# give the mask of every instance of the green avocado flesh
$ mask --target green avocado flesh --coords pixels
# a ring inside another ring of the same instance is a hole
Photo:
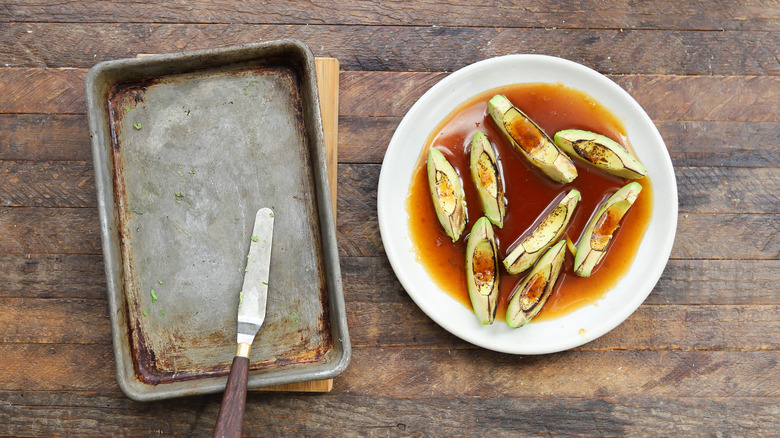
[[[465,197],[460,178],[453,167],[439,150],[431,148],[428,155],[427,170],[429,188],[437,217],[445,232],[454,242],[459,239],[466,225],[466,210]]]
[[[491,223],[486,217],[481,217],[474,225],[469,236],[466,251],[466,272],[468,291],[473,310],[480,323],[484,325],[492,324],[495,318],[499,291],[499,274],[498,249]]]
[[[573,189],[565,195],[560,195],[544,210],[548,212],[537,226],[528,232],[524,233],[503,261],[506,270],[511,274],[516,275],[532,267],[544,252],[548,248],[562,236],[567,227],[581,196],[579,190]]]
[[[637,182],[631,182],[620,189],[597,208],[595,212],[591,217],[579,240],[574,262],[574,271],[576,275],[583,277],[589,277],[605,256],[614,233],[617,229],[621,220],[635,201],[642,189],[641,185]]]
[[[560,131],[554,135],[554,143],[570,156],[616,176],[633,179],[641,178],[646,174],[647,170],[644,165],[619,143],[606,136],[583,130],[570,129]]]
[[[470,172],[478,192],[484,214],[491,222],[500,228],[502,227],[506,209],[505,203],[504,186],[499,169],[495,150],[486,136],[478,130],[472,139],[470,154]]]
[[[532,164],[538,168],[546,175],[554,181],[562,183],[569,183],[577,177],[577,171],[571,159],[558,148],[554,143],[535,123],[516,107],[504,96],[499,94],[493,97],[488,103],[488,109],[492,119],[508,141]]]
[[[547,250],[532,269],[515,288],[510,296],[506,314],[506,322],[511,327],[519,327],[528,323],[539,313],[553,289],[560,273],[565,254],[565,241],[561,240]]]

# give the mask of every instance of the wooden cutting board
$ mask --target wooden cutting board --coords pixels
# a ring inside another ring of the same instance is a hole
[[[338,119],[339,69],[339,61],[335,58],[315,58],[318,88],[322,119],[327,164],[334,218],[334,223],[336,218],[336,197],[337,193]],[[333,379],[302,382],[255,389],[257,391],[283,391],[306,392],[330,392],[333,386]]]
[[[339,63],[337,58],[315,58],[315,63],[325,145],[328,176],[331,192],[332,207],[335,224],[336,216],[338,138],[339,78]],[[254,389],[252,391],[279,391],[302,392],[330,392],[333,386],[333,379],[322,380],[294,383]],[[137,54],[136,57],[153,56],[150,54]]]

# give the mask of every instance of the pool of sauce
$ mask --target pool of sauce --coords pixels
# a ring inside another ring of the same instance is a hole
[[[468,169],[470,144],[475,131],[481,130],[496,148],[505,185],[507,208],[503,228],[494,227],[501,261],[506,256],[511,245],[540,218],[552,201],[560,194],[576,187],[582,196],[565,235],[576,244],[581,232],[599,203],[630,181],[588,167],[573,159],[579,175],[571,184],[555,183],[530,164],[507,142],[488,114],[487,101],[496,94],[503,94],[550,136],[561,129],[582,129],[606,135],[630,149],[623,125],[617,117],[585,93],[557,84],[518,84],[490,90],[466,101],[444,119],[429,137],[418,161],[407,199],[410,233],[417,257],[439,287],[465,306],[471,308],[466,285],[465,252],[468,234],[475,221],[483,215],[477,192]],[[556,288],[535,320],[553,319],[595,302],[617,283],[630,267],[650,219],[652,207],[652,187],[649,176],[637,180],[644,188],[632,207],[623,218],[604,259],[589,278],[580,278],[573,273],[573,257],[568,250]],[[460,175],[466,196],[468,223],[462,237],[454,243],[444,232],[437,219],[429,191],[426,168],[427,151],[431,146],[440,150]],[[510,276],[501,265],[497,320],[504,320],[509,295],[525,273]]]

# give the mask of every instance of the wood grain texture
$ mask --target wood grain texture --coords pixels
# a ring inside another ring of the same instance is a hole
[[[260,1],[112,2],[8,0],[0,8],[0,356],[0,436],[209,436],[217,416],[220,394],[141,404],[125,398],[116,385],[83,90],[87,69],[99,61],[134,56],[136,52],[167,53],[289,37],[303,39],[317,56],[338,57],[338,155],[338,240],[353,355],[349,368],[322,394],[249,392],[245,417],[244,436],[324,436],[353,437],[424,436],[774,436],[780,428],[780,293],[779,199],[780,77],[780,8],[775,2],[623,0],[541,1],[525,4],[506,2],[360,0],[315,2],[295,0],[276,4]],[[673,162],[679,190],[679,223],[672,257],[649,297],[625,322],[602,337],[567,352],[541,356],[506,355],[480,349],[453,336],[426,317],[405,292],[383,252],[376,216],[376,185],[386,148],[401,118],[424,92],[459,67],[506,53],[538,53],[565,57],[605,73],[641,104],[660,131]]]
[[[283,4],[265,3],[258,0],[245,1],[238,4],[228,0],[212,1],[198,0],[180,4],[175,3],[158,8],[127,0],[111,2],[72,1],[65,5],[58,3],[36,3],[14,0],[4,2],[4,9],[0,10],[0,22],[70,22],[93,23],[97,22],[198,23],[387,25],[491,27],[585,28],[717,30],[779,30],[778,21],[780,14],[760,1],[720,1],[716,3],[701,1],[668,3],[662,0],[652,0],[637,4],[627,1],[614,1],[607,4],[594,0],[565,4],[548,0],[520,6],[510,2],[491,1],[474,4],[470,2],[441,2],[425,0],[412,3],[400,1],[387,2],[365,1],[331,2],[288,1]]]
[[[33,254],[20,255],[2,254],[0,258],[0,297],[71,298],[100,299],[106,299],[106,282],[102,255],[62,254],[45,255]]]
[[[683,121],[656,122],[675,166],[700,167],[780,167],[780,155],[775,152],[775,140],[780,137],[780,122]],[[0,131],[8,134],[0,143],[0,160],[35,161],[89,161],[91,157],[85,114],[0,114]],[[338,160],[343,163],[366,164],[377,164],[382,162],[388,145],[401,117],[339,117],[338,132]]]
[[[776,188],[780,183],[780,168],[774,167],[748,168],[736,167],[677,167],[675,171],[678,185],[680,212],[685,213],[780,213],[780,200]],[[32,207],[93,208],[97,206],[91,162],[59,161],[0,161],[0,207]],[[358,183],[360,178],[375,184],[378,178],[379,167],[375,165],[345,164],[340,167],[351,183]],[[367,183],[349,190],[372,191],[376,189]],[[337,172],[330,172],[335,181]],[[353,196],[367,196],[365,192]],[[772,148],[771,143],[763,149]],[[336,157],[330,159],[335,163]]]
[[[335,437],[452,436],[476,435],[483,433],[504,436],[646,436],[649,430],[664,436],[741,436],[746,435],[771,436],[779,426],[780,411],[773,397],[704,398],[698,397],[663,398],[637,395],[618,397],[599,395],[585,398],[571,397],[538,397],[528,392],[510,397],[481,398],[467,397],[436,397],[424,400],[341,393],[337,396],[327,396],[249,394],[245,419],[244,436],[252,437],[293,435]],[[0,391],[5,409],[0,410],[0,434],[12,436],[33,435],[59,437],[74,435],[88,437],[119,436],[207,436],[215,418],[217,406],[215,397],[191,397],[171,402],[133,403],[120,395],[89,392],[44,391]],[[456,415],[461,410],[469,415]]]
[[[670,121],[746,122],[780,122],[780,77],[739,75],[723,77],[706,76],[630,75],[608,76],[631,94],[656,123]],[[360,116],[375,117],[402,117],[422,94],[445,77],[447,73],[366,71],[342,71],[340,75],[339,93],[340,117]],[[86,74],[86,69],[69,69],[5,68],[0,78],[4,99],[0,101],[0,114],[82,114],[86,111],[82,84]]]
[[[764,351],[780,349],[780,341],[766,335],[780,330],[780,304],[768,305],[650,305],[643,305],[619,327],[601,338],[582,346],[577,350],[666,350],[685,351],[708,350],[733,351]],[[110,324],[108,318],[107,304],[104,300],[0,298],[0,344],[110,344]],[[474,347],[446,333],[418,309],[408,296],[396,302],[375,301],[369,302],[350,301],[347,305],[349,326],[353,329],[351,341],[355,349],[368,347],[388,349],[399,348],[470,349]],[[286,385],[263,389],[270,390],[316,392],[332,388],[332,383],[326,380],[304,385]],[[589,339],[587,333],[583,333],[583,339]]]
[[[643,108],[655,122],[682,120],[691,121],[770,122],[780,122],[780,77],[740,76],[719,77],[707,76],[639,75],[607,76],[628,92]],[[341,116],[403,116],[416,101],[431,87],[448,75],[444,73],[410,72],[343,72],[341,87]],[[361,97],[383,89],[393,89],[392,95],[385,98],[365,99]]]
[[[479,349],[426,349],[422,348],[386,349],[364,347],[353,351],[353,360],[346,372],[335,381],[333,395],[347,394],[420,400],[434,398],[483,397],[499,398],[517,396],[518,391],[537,397],[591,397],[599,394],[612,397],[629,397],[633,396],[678,398],[683,397],[729,398],[736,397],[777,397],[779,370],[775,365],[780,358],[778,351],[756,351],[576,350],[551,355],[522,357],[497,353]],[[0,344],[0,352],[6,363],[14,365],[0,369],[0,391],[68,391],[107,394],[118,393],[114,373],[113,356],[110,345],[88,344]],[[479,375],[490,375],[489,379],[473,378]],[[28,367],[26,363],[36,363],[38,367]]]
[[[90,67],[100,61],[134,56],[138,53],[168,53],[288,38],[297,39],[310,46],[315,56],[338,58],[343,70],[453,71],[480,60],[518,52],[561,56],[610,74],[749,75],[780,75],[780,63],[772,50],[780,44],[780,38],[775,32],[753,31],[702,31],[598,29],[552,29],[535,28],[371,26],[202,24],[89,23],[0,23],[0,32],[7,35],[0,43],[0,65],[12,67]],[[660,45],[667,46],[663,51],[646,50]]]
[[[645,304],[706,305],[775,305],[780,303],[775,285],[780,282],[780,260],[671,260],[653,291],[647,299]],[[0,298],[49,298],[106,300],[102,255],[59,254],[53,255],[0,255]],[[341,262],[344,290],[348,303],[391,303],[408,302],[409,298],[394,274],[385,256],[372,257],[342,257]]]

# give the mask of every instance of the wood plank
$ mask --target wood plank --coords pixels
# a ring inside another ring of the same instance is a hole
[[[700,306],[644,305],[618,327],[605,335],[576,349],[581,351],[604,350],[662,350],[685,351],[707,350],[730,351],[759,351],[780,349],[780,339],[767,338],[767,333],[777,333],[780,329],[780,318],[776,314],[780,309],[780,305],[760,306]],[[356,348],[370,347],[386,349],[401,348],[468,349],[476,348],[446,332],[426,316],[410,300],[406,303],[348,303],[352,345]],[[584,339],[592,339],[585,332]]]
[[[670,260],[657,284],[644,303],[650,305],[674,304],[679,305],[775,305],[780,304],[780,297],[775,286],[780,283],[780,260]],[[348,303],[395,303],[410,300],[395,275],[386,257],[342,257],[341,262],[345,293]]]
[[[680,121],[780,122],[780,77],[735,76],[725,77],[657,75],[607,75],[632,95],[654,121]],[[418,99],[432,86],[445,77],[447,73],[408,72],[346,72],[342,75],[341,116],[403,116]],[[365,95],[372,95],[373,99],[364,99]]]
[[[776,153],[774,145],[776,139],[780,137],[780,122],[745,122],[661,121],[656,124],[666,143],[675,166],[702,167],[780,167],[780,155]],[[7,143],[0,150],[0,160],[55,161],[91,161],[86,115],[80,114],[0,114],[0,135],[4,135]],[[381,163],[391,138],[400,121],[401,117],[358,117],[340,117],[338,127],[338,160],[343,163],[366,164]]]
[[[59,344],[111,344],[111,328],[108,312],[107,300],[72,299],[0,298],[0,343],[36,343]]]
[[[780,167],[762,168],[708,167],[677,167],[675,171],[678,187],[680,211],[684,213],[773,213],[780,212],[780,200],[776,189],[780,184]],[[51,207],[74,208],[83,207],[92,208],[97,206],[91,162],[66,161],[62,162],[8,161],[0,161],[0,207]],[[344,173],[345,184],[352,185],[346,190],[355,191],[376,191],[369,183],[376,184],[380,168],[376,165],[349,164],[339,167]],[[330,176],[335,180],[337,172],[330,172]],[[364,208],[376,208],[366,204]],[[364,193],[354,195],[365,197]]]
[[[743,75],[780,75],[780,64],[773,51],[780,41],[778,33],[761,31],[706,31],[591,29],[500,28],[489,27],[388,26],[195,24],[92,23],[0,23],[0,33],[6,36],[0,43],[6,67],[89,67],[103,60],[132,57],[137,53],[167,53],[289,38],[298,39],[310,46],[315,56],[338,58],[344,70],[453,71],[479,60],[517,52],[520,47],[531,53],[560,55],[564,47],[566,58],[610,74]]]
[[[645,304],[710,305],[777,305],[779,297],[774,286],[780,283],[780,260],[670,260],[656,287],[647,299]],[[106,289],[102,255],[59,254],[17,255],[0,255],[0,298],[72,298],[98,300],[106,300]],[[386,257],[382,255],[377,257],[341,257],[341,265],[345,297],[349,303],[389,303],[408,302],[409,298],[396,277]]]
[[[718,167],[722,166],[745,167],[780,167],[780,154],[776,153],[774,146],[776,138],[780,138],[780,123],[768,122],[719,122],[685,121],[662,121],[655,123],[665,142],[675,166],[702,167]],[[340,123],[339,160],[343,163],[381,163],[383,159],[390,141],[401,119],[400,117],[342,117]]]
[[[202,23],[374,25],[494,27],[583,28],[712,30],[780,30],[777,10],[760,1],[723,1],[716,3],[693,1],[668,3],[662,0],[651,0],[639,3],[625,1],[614,1],[607,4],[594,0],[563,4],[553,0],[538,1],[531,5],[518,5],[496,1],[477,4],[453,2],[445,4],[431,0],[392,3],[392,7],[378,7],[375,2],[361,1],[314,3],[298,0],[282,3],[269,3],[252,0],[243,2],[194,0],[184,4],[173,4],[160,7],[150,4],[140,5],[128,0],[108,2],[72,1],[67,6],[57,3],[35,3],[26,1],[12,0],[5,2],[0,14],[0,22],[145,23]]]
[[[637,100],[656,123],[668,121],[780,122],[780,77],[756,76],[733,76],[727,77],[687,76],[622,75],[609,77],[623,87]],[[0,76],[0,90],[3,90],[4,99],[0,101],[0,114],[36,113],[67,114],[85,114],[83,85],[86,69],[5,68]],[[342,71],[340,75],[340,116],[395,117],[403,116],[417,99],[434,84],[446,77],[447,73],[409,72],[356,72]]]
[[[0,151],[0,160],[72,161],[87,161],[91,159],[89,138],[86,115],[54,114],[0,114],[0,137],[4,139]]]
[[[728,351],[572,351],[550,355],[520,357],[482,350],[436,349],[384,349],[360,348],[354,350],[351,365],[337,381],[333,392],[410,399],[464,397],[509,397],[517,395],[518,390],[540,397],[591,397],[595,394],[609,394],[613,397],[628,397],[641,393],[645,397],[777,397],[780,367],[774,366],[780,358],[779,351],[732,352]],[[111,345],[82,344],[0,344],[0,353],[9,365],[0,369],[0,391],[87,391],[104,393],[117,393]],[[490,379],[473,378],[480,375],[490,375]]]
[[[771,214],[757,214],[721,213],[705,214],[681,212],[678,223],[677,238],[672,254],[672,258],[697,259],[775,259],[780,257],[780,241],[774,237],[780,232],[780,224],[772,213],[777,212],[778,204],[776,196],[768,190],[769,204],[764,208]],[[377,256],[383,253],[376,212],[376,195],[379,165],[339,165],[339,184],[342,190],[339,200],[341,218],[338,225],[340,251],[347,256]],[[729,189],[724,189],[723,195],[702,194],[700,200],[712,199],[717,208],[718,203],[729,196]],[[686,187],[677,189],[681,196],[688,196]],[[699,193],[713,188],[702,187]],[[735,210],[743,198],[739,197]],[[703,235],[702,230],[708,230]]]
[[[2,68],[0,76],[0,91],[4,97],[0,102],[0,113],[17,113],[64,114],[85,113],[84,82],[87,70],[83,69],[65,68],[52,69],[48,68]]]
[[[656,286],[646,301],[649,304],[711,304],[734,305],[765,304],[777,304],[780,299],[776,286],[780,283],[780,260],[670,260]]]
[[[719,398],[681,397],[669,398],[638,395],[615,397],[602,391],[600,395],[585,398],[569,397],[538,397],[528,393],[492,398],[457,397],[435,397],[425,400],[342,393],[337,396],[275,396],[271,394],[249,394],[244,422],[244,436],[333,436],[336,430],[341,437],[424,436],[475,436],[480,435],[515,436],[643,436],[652,430],[654,435],[665,436],[771,436],[780,426],[780,410],[775,397],[747,397]],[[0,391],[4,406],[0,413],[0,434],[12,436],[73,436],[92,437],[136,435],[141,436],[204,436],[213,428],[219,405],[215,397],[193,397],[161,402],[135,403],[117,395],[55,391]]]
[[[107,299],[106,292],[106,282],[102,255],[61,254],[47,255],[5,255],[0,255],[0,297],[51,298],[62,298]]]
[[[97,202],[94,183],[94,173],[91,162],[71,161],[58,162],[54,161],[37,162],[33,161],[0,161],[0,206],[9,207],[26,207],[31,206],[71,208],[76,207],[97,207]]]
[[[719,306],[643,305],[621,325],[606,335],[578,348],[578,350],[683,350],[756,351],[780,349],[780,339],[767,338],[766,334],[780,331],[780,304],[775,305]],[[111,344],[111,330],[106,300],[13,298],[0,298],[0,344]],[[397,302],[361,302],[347,301],[348,320],[353,348],[394,348],[471,349],[476,348],[447,333],[431,320],[408,298]],[[289,385],[270,389],[288,391],[327,391],[333,384],[322,381],[307,386]]]
[[[0,254],[100,254],[101,249],[98,214],[96,209],[86,208],[30,208],[0,207]]]
[[[780,242],[775,237],[780,230],[780,225],[773,214],[706,214],[684,213],[679,216],[676,242],[671,257],[675,259],[743,259],[770,260],[780,258]],[[0,254],[99,254],[100,244],[97,211],[93,209],[78,208],[74,209],[21,207],[0,207]],[[357,196],[358,191],[340,183],[342,189],[338,199],[340,210],[337,231],[340,255],[350,257],[367,256],[374,257],[384,255],[378,227],[375,208],[367,210],[373,203],[371,196]]]
[[[252,394],[248,396],[243,436],[333,436],[336,430],[341,437],[420,436],[549,436],[644,436],[650,430],[660,436],[711,436],[717,433],[727,436],[771,436],[780,426],[780,409],[774,397],[749,397],[719,398],[681,397],[669,398],[638,395],[615,397],[602,391],[601,395],[584,398],[568,397],[538,397],[528,393],[492,398],[455,397],[435,397],[424,400],[341,393],[336,396],[275,396],[271,394]],[[54,391],[0,391],[4,406],[0,413],[0,435],[75,436],[92,437],[136,435],[193,436],[205,435],[213,428],[219,405],[216,397],[192,397],[163,402],[135,403],[119,395]],[[469,414],[459,416],[453,408]]]

